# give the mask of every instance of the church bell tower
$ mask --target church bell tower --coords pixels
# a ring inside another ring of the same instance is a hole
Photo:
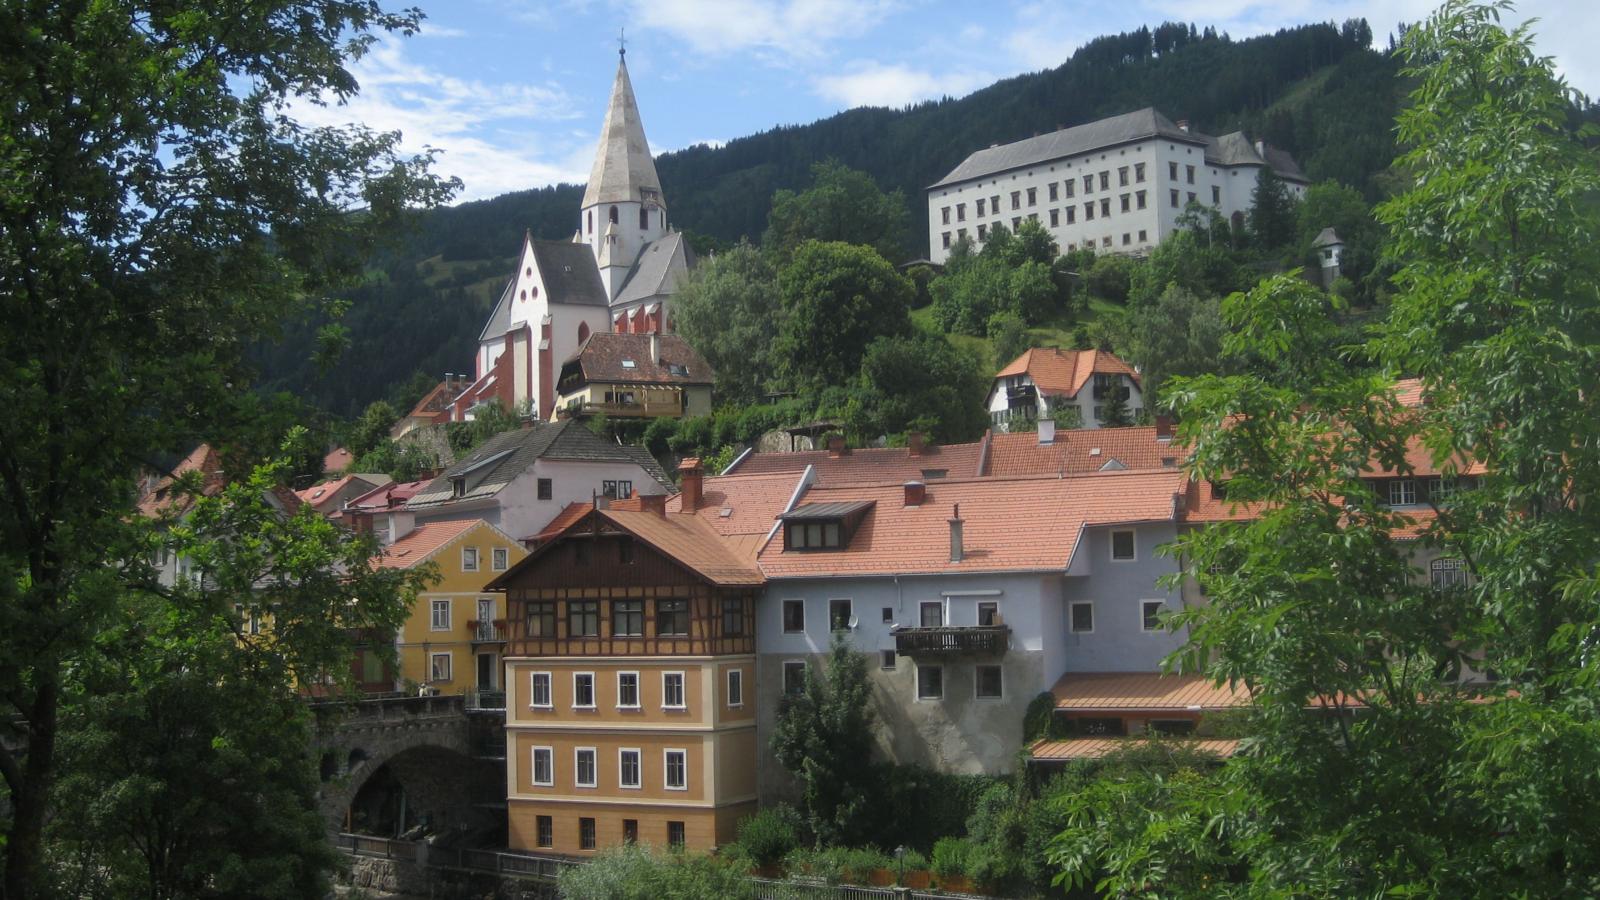
[[[666,208],[627,70],[624,49],[619,49],[619,62],[597,152],[580,211],[579,238],[591,248],[610,297],[614,300],[643,246],[667,234]]]

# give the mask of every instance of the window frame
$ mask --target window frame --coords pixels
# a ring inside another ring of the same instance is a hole
[[[642,696],[641,687],[640,672],[635,670],[617,671],[616,709],[640,709]],[[633,703],[624,703],[624,696],[623,679],[630,676],[633,680]]]
[[[1166,611],[1167,603],[1164,599],[1141,599],[1139,608],[1140,616],[1140,631],[1147,634],[1160,634],[1165,633],[1167,629],[1160,623],[1160,614]],[[1156,611],[1154,628],[1149,625],[1152,619],[1151,612],[1152,606]]]
[[[974,700],[990,700],[999,701],[1005,699],[1003,666],[998,664],[975,664],[974,669]],[[986,694],[982,692],[984,670],[993,670],[997,675],[999,688],[998,692],[993,694]]]
[[[430,598],[430,632],[447,632],[452,630],[453,618],[453,604],[450,598]]]
[[[1108,553],[1111,562],[1121,563],[1138,562],[1137,543],[1137,534],[1136,529],[1112,529],[1109,534],[1108,541]],[[1130,556],[1117,556],[1117,536],[1124,534],[1129,535],[1130,544]]]
[[[475,544],[471,546],[463,546],[461,549],[461,568],[463,572],[477,572],[480,570],[481,556],[479,549]],[[471,562],[469,563],[469,553]]]
[[[1000,604],[998,600],[979,600],[976,604],[976,622],[979,627],[996,627],[1003,619],[1000,612]],[[990,608],[991,615],[988,625],[984,621],[986,607]]]
[[[530,748],[530,783],[535,787],[553,787],[555,782],[554,749],[552,745],[535,745]],[[546,780],[539,780],[539,758],[542,751],[546,760]]]
[[[662,697],[661,707],[665,710],[684,710],[688,709],[687,698],[687,683],[685,671],[681,670],[662,672]],[[669,679],[677,678],[679,702],[675,704],[670,702]]]
[[[1418,506],[1416,480],[1411,478],[1396,478],[1388,481],[1387,492],[1387,505],[1393,507]],[[1396,501],[1397,492],[1402,499]],[[1404,499],[1408,493],[1410,499]]]
[[[790,634],[802,634],[806,632],[805,599],[784,599],[781,604],[782,626],[783,633]],[[790,628],[790,617],[789,613],[792,608],[799,610],[798,628]]]
[[[616,598],[611,601],[611,637],[645,637],[645,601],[641,598]],[[622,630],[622,622],[637,627],[626,631]],[[637,609],[623,609],[624,605],[636,605]]]
[[[897,651],[890,649],[880,650],[879,668],[883,671],[896,671],[898,668],[898,656]]]
[[[805,687],[805,679],[807,662],[803,660],[786,660],[781,663],[782,680],[781,687],[783,697],[791,697],[803,695]],[[790,689],[790,672],[798,670],[799,674],[794,691]]]
[[[433,651],[429,653],[429,683],[444,682],[453,682],[453,654],[450,650],[443,651]],[[438,662],[440,658],[444,660],[444,677],[439,677]]]
[[[666,822],[667,830],[667,847],[686,847],[686,831],[685,822],[680,820],[670,820]]]
[[[529,673],[529,709],[553,709],[553,673],[549,671],[534,671]],[[545,700],[542,704],[538,702],[539,691],[538,687],[541,677],[543,681]]]
[[[574,748],[574,787],[582,789],[598,789],[598,751],[596,746],[580,746]],[[588,753],[590,781],[586,782],[582,780],[584,753]]]
[[[535,840],[537,848],[546,849],[553,848],[553,816],[547,815],[537,815],[535,823],[536,829]]]
[[[1095,624],[1094,601],[1090,600],[1069,601],[1069,634],[1093,634],[1095,630]],[[1087,609],[1089,614],[1089,627],[1085,629],[1077,628],[1076,610],[1081,607]]]
[[[558,622],[557,601],[528,601],[524,611],[524,625],[528,638],[547,639],[558,639]],[[540,633],[535,634],[532,624],[536,618],[541,622]],[[548,629],[544,628],[547,623]]]
[[[916,702],[943,702],[945,694],[944,666],[940,664],[923,664],[919,662],[916,667],[916,671],[914,691]],[[938,673],[938,695],[924,695],[923,675],[925,671]]]
[[[739,668],[728,669],[725,676],[726,705],[730,708],[743,708],[743,670]]]
[[[618,749],[618,781],[619,789],[634,790],[642,790],[642,749],[637,747],[624,747]],[[629,754],[632,754],[634,761],[634,781],[630,784],[626,777],[626,760]]]
[[[676,597],[655,598],[656,626],[655,637],[689,637],[691,632],[690,611],[689,599]],[[670,621],[675,622],[680,615],[682,631],[667,631],[663,624]],[[681,604],[680,608],[673,610],[667,610],[663,608],[665,604]]]
[[[566,603],[567,623],[567,638],[600,638],[600,603],[598,599],[567,599]],[[592,630],[579,631],[574,625],[582,620],[586,626],[592,616]]]
[[[846,631],[850,629],[850,621],[856,617],[853,610],[853,600],[849,598],[829,598],[829,632]],[[839,613],[839,604],[843,604],[844,616],[841,623]]]
[[[491,550],[491,570],[499,572],[506,571],[509,567],[509,549],[504,547],[493,547]]]
[[[597,691],[594,671],[585,671],[583,672],[573,672],[572,703],[572,709],[596,709]],[[579,686],[581,678],[588,678],[589,703],[580,703],[580,691]]]
[[[597,849],[597,830],[595,817],[579,817],[578,821],[579,827],[579,850],[584,851],[593,851]]]
[[[946,612],[946,604],[941,600],[924,600],[918,602],[918,628],[938,628],[946,626],[948,619]],[[926,611],[931,606],[936,607],[938,611],[938,623],[934,625],[928,625]]]
[[[686,748],[663,748],[663,786],[665,790],[688,791],[688,777],[687,752]],[[675,786],[671,783],[672,773],[672,758],[675,753],[680,758],[681,778],[681,783]]]
[[[549,478],[538,478],[536,481],[536,496],[538,500],[553,500],[553,479]]]
[[[745,597],[723,597],[720,606],[722,630],[722,637],[742,637],[747,632],[745,628],[748,608]],[[729,627],[732,622],[734,627]]]

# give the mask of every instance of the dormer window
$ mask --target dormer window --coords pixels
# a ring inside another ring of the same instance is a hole
[[[624,359],[620,362],[623,369],[632,369],[636,368],[636,364],[634,360],[630,359]]]
[[[785,547],[786,551],[820,551],[839,550],[847,548],[854,533],[868,511],[872,508],[874,501],[842,502],[806,504],[780,517],[784,523]]]
[[[451,478],[452,497],[457,499],[465,497],[467,490],[467,480],[465,475],[458,475]]]
[[[668,363],[667,367],[669,374],[676,376],[685,377],[689,376],[688,366],[677,363]]]

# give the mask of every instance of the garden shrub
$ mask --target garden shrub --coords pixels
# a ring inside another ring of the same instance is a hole
[[[771,866],[782,862],[787,854],[799,845],[801,836],[801,821],[798,812],[785,803],[765,808],[741,822],[738,828],[738,844],[757,866]]]
[[[629,843],[601,850],[586,864],[567,868],[561,873],[558,885],[561,896],[567,900],[698,900],[705,897],[755,898],[755,887],[737,866],[707,855],[681,852],[658,853],[644,846]]]
[[[938,840],[933,847],[931,866],[933,873],[940,878],[966,877],[968,868],[968,860],[971,850],[971,844],[963,838],[946,837]]]
[[[877,869],[894,869],[894,861],[890,855],[871,847],[842,850],[837,854],[844,880],[851,883],[865,885],[870,883],[872,875]]]

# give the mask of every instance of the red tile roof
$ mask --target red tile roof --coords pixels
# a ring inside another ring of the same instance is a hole
[[[675,334],[640,334],[609,332],[596,332],[589,335],[582,346],[566,364],[576,363],[585,383],[674,384],[712,384],[715,376],[709,364],[682,338]],[[659,357],[652,357],[652,340],[656,340]],[[674,366],[682,367],[679,371],[672,370]]]
[[[799,505],[868,501],[873,502],[846,548],[835,551],[785,552],[782,540],[771,540],[759,555],[760,564],[769,577],[823,577],[833,575],[984,572],[995,571],[1062,571],[1070,564],[1082,528],[1093,525],[1172,520],[1183,477],[1177,472],[1115,472],[1086,476],[1034,478],[984,478],[931,482],[922,505],[907,508],[901,484],[812,488]],[[950,561],[950,517],[957,504],[963,521],[964,558],[959,562]]]
[[[1033,761],[1066,761],[1080,759],[1099,759],[1129,747],[1149,745],[1148,739],[1121,737],[1100,738],[1096,737],[1037,741],[1028,750]],[[1236,739],[1221,739],[1168,737],[1161,739],[1161,746],[1190,749],[1222,758],[1232,757],[1241,743]]]
[[[918,456],[912,456],[908,448],[867,448],[851,449],[836,457],[828,449],[785,453],[751,453],[737,463],[728,474],[749,475],[802,472],[808,465],[813,467],[819,485],[866,484],[949,478],[962,478],[977,476],[983,442],[942,446],[927,445]],[[943,470],[943,477],[923,473]]]
[[[548,523],[537,534],[522,538],[523,543],[534,542],[541,544],[557,536],[577,521],[583,518],[593,507],[593,502],[573,502],[568,504]]]
[[[1130,376],[1136,385],[1140,383],[1139,376],[1129,364],[1113,354],[1098,350],[1062,350],[1055,348],[1034,348],[1026,351],[996,374],[995,379],[1016,375],[1027,374],[1041,394],[1074,397],[1094,374],[1120,374]]]
[[[432,522],[420,525],[400,539],[383,548],[376,564],[382,568],[409,568],[428,559],[437,551],[461,535],[480,525],[487,524],[482,520],[468,520]]]
[[[1175,446],[1170,439],[1160,439],[1157,427],[1137,427],[1057,430],[1052,444],[1042,446],[1036,433],[998,433],[993,435],[986,475],[1047,475],[1097,472],[1114,460],[1129,469],[1175,468],[1182,464],[1187,454],[1182,446]]]
[[[616,504],[596,511],[587,503],[570,504],[538,535],[539,547],[516,566],[490,583],[489,589],[502,589],[509,578],[523,566],[531,565],[563,535],[573,530],[586,528],[591,513],[635,536],[661,553],[717,585],[762,585],[766,580],[750,558],[740,555],[721,538],[709,522],[700,515],[620,508]]]
[[[1250,696],[1242,686],[1216,685],[1206,676],[1165,674],[1148,672],[1124,673],[1065,673],[1052,688],[1057,710],[1138,712],[1193,711],[1234,708],[1250,705]]]
[[[341,473],[347,469],[353,461],[353,454],[347,449],[343,447],[338,447],[326,455],[323,460],[322,467],[323,474],[336,474]]]
[[[199,492],[202,496],[212,496],[219,492],[226,483],[219,456],[209,444],[202,443],[174,467],[171,473],[158,481],[153,488],[140,499],[137,506],[139,512],[142,516],[153,518],[169,512],[181,513],[192,505],[192,497],[174,491],[173,487],[179,478],[192,472],[201,472]]]
[[[741,474],[705,477],[703,481],[701,500],[696,512],[710,523],[719,534],[726,536],[767,534],[800,486],[800,475],[796,472],[777,472],[770,474]],[[682,512],[682,493],[667,500],[667,511],[675,513]]]
[[[349,505],[357,511],[366,512],[383,511],[400,506],[412,496],[430,483],[431,479],[409,482],[389,482],[379,486],[351,500]]]
[[[1416,378],[1407,378],[1396,381],[1395,390],[1398,399],[1401,404],[1408,407],[1420,407],[1424,401],[1424,393],[1421,380]]]

